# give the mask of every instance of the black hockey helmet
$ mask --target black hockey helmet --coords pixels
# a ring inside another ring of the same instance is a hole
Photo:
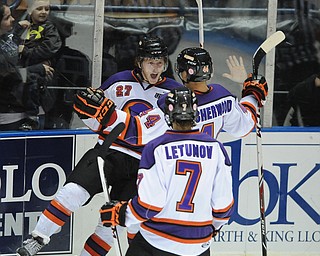
[[[143,59],[146,58],[153,58],[155,59],[160,58],[164,58],[165,62],[165,67],[164,71],[167,69],[168,65],[168,52],[167,47],[162,39],[156,36],[144,36],[143,39],[139,41],[138,46],[136,58],[138,64],[140,64]]]
[[[198,102],[194,92],[186,87],[182,86],[171,90],[166,97],[165,102],[165,118],[168,125],[171,126],[174,121],[179,122],[187,121],[191,121],[193,126],[195,125],[195,122],[198,116],[198,112],[197,107]]]
[[[212,76],[213,72],[213,65],[212,60],[209,53],[204,49],[196,47],[191,48],[187,48],[182,51],[177,57],[176,70],[181,80],[183,81],[181,77],[181,72],[186,71],[187,73],[187,81],[183,82],[198,82],[205,81],[209,80]]]

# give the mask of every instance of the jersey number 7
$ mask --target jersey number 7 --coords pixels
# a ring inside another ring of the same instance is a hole
[[[193,213],[194,209],[194,203],[192,202],[199,182],[202,171],[201,164],[202,163],[190,161],[182,161],[178,160],[177,163],[176,168],[176,172],[175,170],[176,175],[182,175],[186,176],[188,172],[190,174],[181,200],[176,204],[176,211],[187,212]]]

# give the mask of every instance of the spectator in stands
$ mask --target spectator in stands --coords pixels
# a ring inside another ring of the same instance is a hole
[[[27,11],[28,11],[30,24],[24,39],[19,47],[20,57],[20,64],[24,67],[36,64],[42,63],[55,68],[56,55],[63,44],[58,31],[54,24],[49,21],[48,18],[50,10],[50,0],[33,0],[29,5]],[[48,77],[42,78],[38,78],[38,83],[42,91],[39,112],[38,116],[40,121],[40,128],[44,128],[45,111],[47,112],[53,108],[55,101],[55,91],[46,89],[47,83],[52,80],[52,76]]]
[[[50,66],[54,66],[54,58],[56,53],[58,52],[62,45],[61,39],[57,29],[54,24],[49,21],[48,18],[50,10],[50,0],[34,0],[32,4],[28,8],[28,12],[30,16],[30,25],[23,43],[19,47],[20,56],[21,60],[23,66],[27,66],[35,64],[42,63],[46,64]]]
[[[284,125],[301,126],[320,126],[320,72],[317,74],[315,74],[309,77],[305,80],[299,83],[290,90],[288,96],[288,101],[291,107],[288,114],[286,119]]]
[[[28,22],[24,21],[17,23],[12,33],[9,33],[13,28],[14,19],[11,15],[10,8],[0,2],[0,87],[0,130],[29,130],[38,128],[38,122],[36,118],[34,118],[38,112],[38,106],[34,100],[35,93],[38,92],[37,76],[52,76],[53,69],[45,64],[41,64],[29,66],[25,69],[19,69],[17,65],[19,55],[18,48],[20,36],[29,24]]]

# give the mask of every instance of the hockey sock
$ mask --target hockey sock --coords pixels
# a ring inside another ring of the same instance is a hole
[[[81,256],[95,256],[106,255],[109,251],[111,248],[112,247],[96,234],[94,233],[87,239],[83,249],[80,255]]]
[[[84,189],[80,186],[74,183],[68,183],[60,189],[56,197],[50,203],[48,207],[44,210],[39,219],[34,230],[48,237],[55,233],[57,233],[69,218],[73,212],[81,207],[90,197],[89,193]]]
[[[96,256],[103,255],[107,254],[113,245],[113,236],[111,228],[104,227],[101,223],[100,219],[99,222],[96,228],[94,233],[88,238],[80,255],[81,256],[87,256],[91,255]]]

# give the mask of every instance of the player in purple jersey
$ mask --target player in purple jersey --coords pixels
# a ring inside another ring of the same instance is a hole
[[[136,61],[136,69],[117,73],[113,75],[98,89],[90,89],[80,92],[81,98],[77,98],[76,102],[81,101],[81,109],[74,107],[81,119],[94,116],[98,110],[100,114],[95,116],[99,121],[100,125],[93,130],[100,135],[99,142],[94,148],[87,151],[77,164],[71,174],[67,179],[66,184],[60,189],[55,197],[41,215],[32,234],[31,238],[23,242],[23,246],[17,249],[17,254],[23,256],[35,255],[45,245],[49,243],[50,237],[60,229],[74,212],[91,200],[94,195],[102,192],[102,188],[97,163],[100,145],[109,132],[104,129],[105,125],[115,120],[115,106],[132,115],[155,107],[157,101],[160,96],[181,85],[172,79],[161,76],[168,66],[168,55],[167,48],[159,37],[145,37],[139,43]],[[120,200],[128,200],[136,194],[136,181],[139,159],[123,151],[121,147],[113,147],[108,153],[105,160],[105,174],[108,179],[108,183],[112,186],[110,198]],[[94,233],[86,241],[81,256],[90,255],[105,255],[112,248],[113,240],[111,230],[98,223]]]
[[[198,130],[192,130],[198,116],[196,95],[190,89],[183,87],[171,91],[166,97],[164,110],[167,123],[172,129],[167,130],[164,134],[149,142],[143,149],[138,174],[138,195],[128,202],[112,201],[103,205],[100,211],[103,224],[108,227],[117,225],[126,226],[134,225],[141,223],[139,232],[130,244],[126,256],[140,255],[149,256],[190,255],[210,255],[211,237],[219,231],[223,225],[227,223],[233,211],[234,203],[232,189],[231,164],[225,149],[221,143]]]

